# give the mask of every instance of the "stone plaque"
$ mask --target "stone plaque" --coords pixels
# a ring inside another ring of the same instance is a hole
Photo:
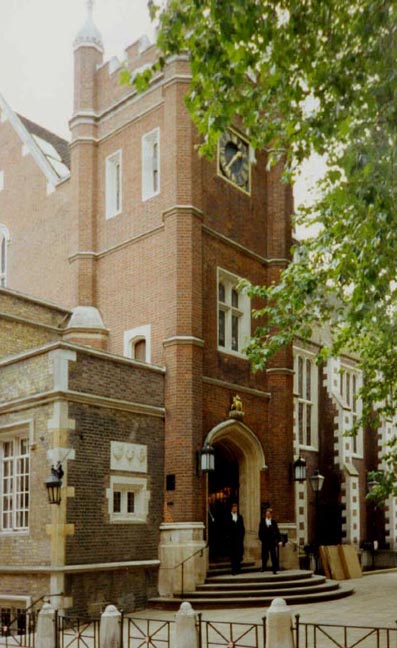
[[[147,445],[111,441],[111,470],[131,472],[147,473]]]

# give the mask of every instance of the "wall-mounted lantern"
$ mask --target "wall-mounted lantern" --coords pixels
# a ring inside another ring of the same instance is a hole
[[[209,444],[205,444],[200,452],[200,466],[202,473],[207,473],[215,471],[215,451],[213,447]]]
[[[47,489],[48,498],[50,504],[55,504],[59,505],[61,501],[61,496],[62,478],[64,474],[61,463],[59,461],[56,467],[52,466],[51,469],[51,474],[49,478],[45,481],[45,485]]]
[[[302,482],[306,481],[307,474],[306,473],[306,461],[303,457],[299,456],[295,461],[293,464],[293,478],[295,482]]]

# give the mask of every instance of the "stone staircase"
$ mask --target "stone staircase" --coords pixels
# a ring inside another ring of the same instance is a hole
[[[289,604],[303,604],[338,599],[352,594],[354,590],[348,581],[340,582],[331,580],[307,570],[289,570],[281,571],[274,575],[270,572],[260,572],[253,563],[245,563],[240,574],[231,576],[229,565],[221,565],[211,566],[204,584],[198,586],[194,592],[185,592],[183,597],[176,595],[172,597],[158,597],[148,600],[149,607],[161,609],[177,609],[184,600],[189,600],[195,609],[242,607],[269,606],[274,598],[281,597]]]

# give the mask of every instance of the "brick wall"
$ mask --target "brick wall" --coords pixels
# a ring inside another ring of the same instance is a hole
[[[76,431],[83,437],[75,441],[76,459],[69,464],[68,484],[75,487],[75,497],[68,500],[67,520],[75,525],[75,534],[67,539],[67,563],[71,564],[153,559],[157,557],[158,530],[162,516],[163,450],[163,424],[161,419],[75,404],[70,407],[70,414],[76,422]],[[121,441],[148,445],[148,488],[151,494],[147,524],[112,524],[109,519],[106,491],[110,484],[110,441]]]

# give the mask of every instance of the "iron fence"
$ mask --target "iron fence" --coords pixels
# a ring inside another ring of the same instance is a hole
[[[295,648],[397,648],[397,627],[381,627],[315,623],[305,623],[300,621],[300,615],[296,615],[291,631],[295,639]],[[202,619],[202,615],[198,612],[196,626],[199,648],[263,648],[266,644],[266,617],[259,623],[216,622]],[[132,617],[122,617],[120,621],[120,648],[172,648],[175,635],[175,621]],[[55,622],[57,648],[100,648],[100,619],[80,619],[55,615]],[[20,619],[18,624],[3,624],[0,628],[0,648],[40,648],[37,644],[36,635],[37,613],[27,613],[23,621]]]
[[[35,611],[33,611],[26,613],[22,611],[14,618],[1,617],[0,640],[0,648],[7,648],[21,647],[25,648],[35,648],[35,637],[37,616]]]
[[[241,623],[234,623],[203,621],[205,628],[205,632],[206,648],[222,647],[227,648],[262,648],[265,644],[265,632],[264,625]],[[258,643],[263,636],[263,643]],[[200,644],[200,648],[205,647]]]
[[[171,648],[170,638],[171,621],[166,621],[136,618],[127,618],[127,648]]]
[[[299,615],[296,615],[295,634],[296,639],[295,644],[296,648],[397,648],[397,627],[378,627],[330,624],[304,623],[300,622]]]
[[[100,619],[89,620],[69,617],[63,617],[56,615],[56,626],[57,630],[56,635],[58,643],[58,648],[99,648],[100,642]]]

